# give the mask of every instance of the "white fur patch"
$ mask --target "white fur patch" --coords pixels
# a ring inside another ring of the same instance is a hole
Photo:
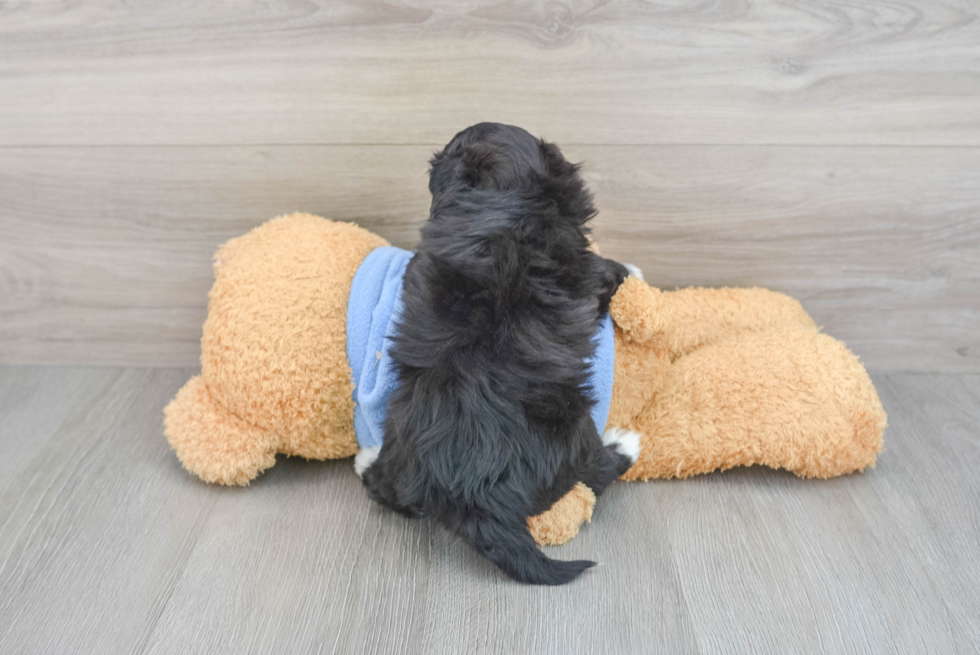
[[[366,448],[360,450],[355,457],[354,462],[354,468],[356,473],[359,477],[363,477],[364,471],[371,466],[377,458],[380,452],[381,446],[376,446],[372,447]]]
[[[639,456],[641,449],[640,443],[641,435],[639,432],[614,427],[606,430],[602,436],[602,441],[604,445],[611,446],[621,454],[631,459],[631,461],[636,462]]]
[[[628,270],[630,275],[644,281],[644,275],[642,270],[638,267],[630,263],[623,263],[623,266]]]

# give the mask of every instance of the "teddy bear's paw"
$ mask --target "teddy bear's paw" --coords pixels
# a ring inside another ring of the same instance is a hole
[[[635,463],[639,457],[641,449],[641,434],[635,431],[614,427],[606,430],[601,438],[604,446],[611,447],[620,454],[630,459],[631,463]]]
[[[630,275],[644,281],[644,275],[642,269],[633,264],[629,263],[623,263],[623,265],[628,271]]]
[[[381,450],[381,446],[375,446],[367,448],[361,449],[354,458],[354,468],[358,477],[363,477],[363,473],[372,465],[377,458]]]

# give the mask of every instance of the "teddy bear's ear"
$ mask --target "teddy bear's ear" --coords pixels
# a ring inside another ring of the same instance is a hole
[[[670,319],[669,309],[662,292],[658,289],[651,287],[639,278],[631,276],[626,278],[612,299],[610,306],[610,313],[615,323],[629,339],[635,342],[646,342],[667,331]]]

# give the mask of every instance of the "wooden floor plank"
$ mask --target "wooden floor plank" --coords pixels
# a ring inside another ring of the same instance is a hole
[[[66,375],[62,368],[0,368],[0,436],[0,470],[0,498],[7,499],[6,493],[21,497],[21,487],[28,484],[28,480],[17,477],[28,467],[28,463],[42,452],[54,434],[64,430],[65,423],[78,419],[73,414],[79,406],[86,407],[92,404],[119,375],[112,369],[89,372],[81,383],[78,376]],[[10,508],[0,505],[0,516],[10,512]],[[23,432],[25,425],[31,425],[30,435]]]
[[[681,481],[616,484],[601,498],[593,521],[568,546],[547,550],[559,558],[593,557],[601,564],[570,586],[554,589],[513,584],[439,526],[397,516],[369,502],[348,461],[318,462],[283,458],[248,489],[205,486],[180,468],[160,432],[160,409],[191,372],[182,369],[0,368],[0,459],[8,485],[0,490],[0,642],[10,652],[263,652],[466,653],[845,652],[915,653],[972,652],[980,648],[980,567],[976,555],[980,532],[980,486],[972,466],[980,452],[980,376],[873,374],[891,419],[884,453],[873,471],[827,481],[801,480],[788,474],[753,467]]]
[[[602,513],[569,547],[551,550],[553,556],[564,558],[596,557],[603,564],[572,590],[515,585],[438,526],[425,521],[410,521],[370,504],[348,461],[323,464],[284,460],[243,493],[221,494],[210,521],[154,633],[148,652],[207,652],[217,646],[238,652],[490,653],[530,652],[560,655],[584,648],[587,652],[645,653],[650,647],[698,652],[664,539],[653,533],[618,530],[613,537],[607,528],[627,525],[631,503],[617,503],[630,492],[624,486],[604,500]]]
[[[898,419],[890,420],[891,439],[886,455],[895,460],[883,482],[874,490],[898,527],[895,544],[923,562],[927,575],[910,602],[920,602],[931,593],[942,601],[944,613],[930,629],[922,632],[922,643],[929,645],[928,636],[947,631],[958,652],[980,652],[980,522],[980,485],[976,481],[976,462],[980,461],[980,376],[965,376],[960,384],[952,384],[941,376],[924,375],[910,378],[885,377],[880,385],[883,401],[893,408],[903,407]]]
[[[629,2],[578,0],[525,4],[480,0],[441,2],[362,0],[218,4],[130,3],[93,0],[83,3],[22,2],[4,7],[0,43],[0,145],[165,144],[441,144],[461,127],[484,119],[518,123],[561,143],[614,144],[911,144],[980,145],[980,9],[970,0],[912,0],[814,4],[806,0],[749,3]]]
[[[515,585],[442,530],[435,527],[430,566],[429,596],[426,600],[426,627],[420,652],[521,652],[550,653],[589,652],[602,653],[701,652],[674,565],[674,559],[652,489],[634,489],[625,483],[616,485],[599,500],[594,518],[571,543],[563,547],[546,549],[549,556],[561,559],[591,559],[599,564],[571,587],[554,589]]]
[[[642,266],[650,282],[666,288],[691,285],[767,286],[798,297],[825,331],[845,341],[870,366],[879,370],[980,372],[980,221],[980,148],[797,148],[684,146],[646,147],[570,146],[568,157],[583,161],[600,210],[595,229],[604,254]],[[425,179],[429,146],[315,146],[216,148],[0,148],[0,364],[196,365],[211,278],[211,256],[218,245],[277,214],[300,210],[357,222],[403,247],[413,247],[430,203]]]
[[[378,517],[352,472],[351,461],[320,463],[285,460],[247,490],[210,489],[218,498],[200,548],[194,552],[148,645],[147,653],[207,653],[219,649],[231,652],[378,652],[378,644],[388,644],[384,652],[416,652],[417,640],[412,631],[414,606],[425,590],[425,566],[415,566],[426,555],[416,547],[417,532]]]
[[[710,652],[890,652],[894,653],[973,652],[978,648],[977,618],[980,613],[980,577],[976,560],[979,531],[977,495],[980,491],[970,464],[980,447],[980,413],[962,378],[934,376],[875,375],[890,419],[885,451],[874,471],[825,481],[802,481],[782,472],[746,468],[700,478],[683,485],[663,484],[661,489],[672,520],[669,527],[686,593],[702,645]],[[977,377],[964,379],[975,386]]]
[[[32,403],[38,416],[20,416],[0,434],[0,460],[18,459],[24,462],[0,497],[0,642],[6,652],[33,653],[138,652],[153,630],[193,548],[214,499],[212,490],[183,476],[162,435],[160,410],[186,377],[182,370],[55,369],[59,379],[38,390]],[[44,412],[60,412],[65,404],[71,409],[49,436],[42,431]],[[36,378],[39,374],[22,369],[0,368],[0,379]]]

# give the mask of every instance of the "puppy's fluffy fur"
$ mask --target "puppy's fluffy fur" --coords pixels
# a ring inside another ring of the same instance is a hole
[[[624,266],[590,253],[586,223],[596,212],[575,166],[566,161],[557,148],[515,127],[483,122],[461,132],[431,161],[430,188],[433,197],[429,220],[422,230],[421,244],[404,277],[404,309],[393,353],[400,384],[390,399],[383,445],[377,459],[363,471],[363,481],[374,500],[409,516],[433,515],[514,579],[531,583],[563,585],[595,562],[550,560],[536,548],[525,519],[546,510],[581,480],[598,495],[636,460],[613,442],[604,446],[591,417],[586,358],[592,356],[598,323],[627,272]]]

